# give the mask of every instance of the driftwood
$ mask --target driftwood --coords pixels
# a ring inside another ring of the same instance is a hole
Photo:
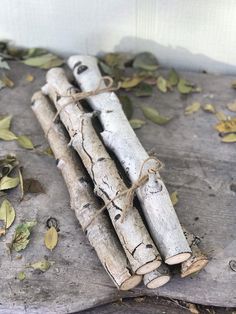
[[[156,162],[150,159],[145,165],[144,169],[149,176],[148,182],[136,190],[140,202],[151,234],[166,264],[178,264],[188,259],[191,254],[191,250],[187,242],[172,204],[167,190],[156,168]],[[88,98],[90,104],[93,109],[100,112],[99,117],[104,130],[101,134],[106,146],[114,152],[133,184],[139,179],[140,172],[144,163],[149,157],[130,125],[123,111],[118,98],[114,93],[107,92],[97,95]],[[79,85],[83,92],[95,90],[100,83],[101,88],[106,86],[101,83],[101,75],[97,65],[96,58],[88,56],[74,56],[69,58],[68,64],[73,71],[75,77]]]
[[[40,92],[36,92],[32,99],[32,108],[44,132],[47,136],[48,141],[56,159],[58,167],[61,171],[70,195],[71,207],[75,212],[75,214],[83,229],[95,214],[100,207],[98,201],[95,197],[93,191],[88,182],[87,174],[85,172],[81,163],[73,150],[68,147],[68,140],[65,134],[64,128],[58,123],[53,125],[48,133],[49,127],[55,114],[50,105],[49,100]],[[119,242],[109,221],[105,215],[101,214],[89,225],[85,231],[90,243],[95,250],[103,266],[116,286],[121,290],[128,290],[138,285],[143,276],[133,274],[128,263],[125,255]]]
[[[68,81],[63,70],[58,68],[50,70],[47,74],[47,83],[42,90],[45,94],[49,94],[60,114],[61,120],[66,127],[71,138],[71,144],[79,154],[94,184],[94,190],[97,195],[102,198],[107,207],[112,223],[126,254],[131,266],[132,270],[138,274],[145,274],[159,267],[161,263],[161,258],[153,242],[148,233],[136,208],[132,207],[128,209],[127,214],[121,222],[121,214],[127,203],[126,196],[118,193],[124,192],[127,188],[119,174],[114,162],[110,157],[96,133],[91,122],[92,113],[86,113],[79,103],[75,104],[72,98],[68,104],[68,97],[58,95],[72,95],[76,93],[75,89]]]

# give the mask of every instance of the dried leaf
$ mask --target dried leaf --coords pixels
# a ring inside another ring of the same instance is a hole
[[[0,119],[0,129],[5,129],[9,130],[12,118],[12,117],[13,116],[9,115],[7,116],[6,116]]]
[[[26,79],[27,82],[32,82],[34,80],[34,76],[30,74],[27,74]]]
[[[21,281],[25,280],[26,276],[24,272],[22,271],[20,271],[17,276],[17,278]]]
[[[219,111],[215,113],[216,116],[219,121],[222,121],[229,120],[231,118],[225,114],[224,112],[220,111]],[[229,119],[227,118],[229,117]]]
[[[221,141],[227,143],[235,143],[236,141],[236,135],[235,133],[232,133],[228,134],[224,136],[223,137]]]
[[[44,241],[45,245],[48,249],[52,250],[56,247],[58,240],[58,234],[56,229],[52,225],[52,227],[48,229],[45,235]]]
[[[138,85],[143,79],[143,78],[138,76],[134,76],[130,78],[126,78],[121,84],[121,88],[128,89],[132,88]]]
[[[221,133],[225,133],[236,132],[236,117],[232,118],[231,120],[227,120],[219,122],[215,127],[217,131]]]
[[[44,69],[49,69],[53,67],[61,66],[64,62],[64,61],[55,55],[51,53],[47,53],[39,56],[29,58],[23,61],[22,62],[27,65],[34,67],[38,67]]]
[[[0,220],[4,221],[4,228],[7,229],[11,226],[15,219],[15,211],[10,202],[6,199],[2,202],[2,203],[0,207]]]
[[[168,74],[168,80],[169,86],[171,86],[172,87],[177,85],[179,80],[179,78],[178,73],[174,70],[176,69],[171,69]]]
[[[196,112],[201,108],[201,104],[198,102],[193,102],[193,103],[185,108],[185,115],[190,115]]]
[[[186,81],[185,79],[181,78],[180,78],[177,86],[178,90],[181,94],[188,94],[194,92],[199,92],[202,90],[198,87],[197,87],[194,85]]]
[[[46,155],[50,156],[54,156],[53,152],[50,147],[47,147],[47,148],[43,150],[43,153]]]
[[[20,188],[21,192],[21,201],[23,199],[24,195],[24,190],[23,179],[21,169],[18,169],[19,179]]]
[[[159,76],[157,80],[157,87],[162,93],[166,93],[168,89],[168,83],[166,79],[161,76]]]
[[[5,140],[3,141],[7,141],[16,140],[17,138],[15,134],[7,129],[0,129],[0,139]]]
[[[157,110],[151,107],[146,106],[141,108],[143,112],[145,117],[151,121],[159,125],[164,125],[168,123],[172,118],[167,117],[163,116],[161,116]]]
[[[236,102],[232,103],[227,104],[228,111],[229,110],[233,112],[236,112]]]
[[[135,88],[134,92],[135,96],[140,97],[147,97],[152,95],[153,91],[153,90],[152,86],[143,82],[142,82]]]
[[[14,86],[14,82],[8,77],[5,75],[1,78],[1,80],[5,86],[10,87],[8,88],[12,88]]]
[[[0,179],[4,176],[8,175],[19,163],[14,155],[8,155],[2,159],[0,159]]]
[[[19,183],[19,179],[18,177],[12,178],[13,177],[4,176],[0,181],[0,190],[5,190],[15,188]]]
[[[180,200],[178,199],[178,195],[177,191],[175,191],[170,195],[171,201],[174,207],[178,202]]]
[[[141,128],[145,123],[146,125],[146,122],[142,120],[138,119],[131,119],[133,120],[129,120],[129,122],[133,129],[137,129]]]
[[[18,252],[26,248],[30,240],[29,237],[32,229],[36,224],[38,222],[34,221],[31,221],[18,225],[16,228],[13,240],[10,246],[13,249]]]
[[[200,314],[200,312],[198,310],[196,305],[191,303],[187,303],[188,308],[191,313],[194,314]]]
[[[49,261],[45,259],[43,259],[34,263],[29,264],[28,267],[30,267],[34,269],[35,270],[39,270],[43,272],[45,272],[56,262],[52,261]]]
[[[28,178],[23,180],[23,185],[24,193],[33,193],[37,194],[41,193],[45,193],[44,189],[40,182],[37,180],[32,178]]]
[[[232,84],[232,88],[236,89],[236,81],[233,81]]]
[[[216,113],[216,109],[215,109],[214,105],[210,104],[206,104],[203,106],[203,110],[210,113]]]
[[[126,95],[123,95],[119,96],[119,99],[122,105],[123,110],[128,120],[131,119],[131,118],[133,114],[133,107],[131,99]]]
[[[113,69],[110,67],[105,63],[101,61],[99,61],[99,66],[104,74],[106,74],[113,77]]]
[[[10,69],[9,65],[4,59],[1,55],[0,57],[0,68],[3,69],[9,70]]]
[[[26,149],[30,149],[28,150],[34,149],[34,146],[32,142],[27,136],[21,135],[22,136],[18,136],[17,141],[20,146]]]
[[[29,49],[28,49],[26,53],[24,55],[24,59],[25,59],[41,56],[47,54],[48,52],[47,50],[40,48],[31,48]]]
[[[109,67],[113,67],[124,68],[124,64],[129,60],[129,56],[127,54],[121,53],[108,53],[102,58]]]
[[[159,65],[156,57],[152,54],[148,52],[144,52],[137,55],[136,56],[133,62],[133,67],[136,68],[151,71],[155,71],[158,67]]]

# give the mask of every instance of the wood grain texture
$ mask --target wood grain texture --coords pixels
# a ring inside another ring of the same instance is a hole
[[[236,236],[235,232],[236,216],[235,212],[236,202],[236,193],[230,189],[230,185],[236,182],[236,153],[234,144],[223,144],[213,127],[216,122],[215,116],[201,111],[187,118],[183,113],[185,106],[195,100],[205,103],[213,102],[219,109],[235,99],[235,92],[229,87],[234,78],[191,73],[184,73],[183,75],[202,86],[204,92],[183,99],[177,93],[159,94],[148,99],[148,103],[157,107],[162,114],[175,115],[174,120],[162,128],[149,122],[136,133],[147,150],[154,149],[166,166],[162,172],[162,176],[170,192],[178,191],[180,201],[176,208],[180,220],[189,230],[202,238],[201,248],[211,259],[206,268],[197,277],[181,279],[175,276],[167,285],[157,290],[148,290],[142,286],[128,293],[118,292],[109,279],[84,235],[73,213],[69,208],[69,197],[59,171],[56,167],[54,159],[47,156],[39,155],[22,149],[14,142],[0,142],[2,155],[11,152],[15,152],[23,165],[26,178],[33,177],[41,181],[47,194],[29,195],[19,204],[19,192],[11,193],[9,197],[17,212],[16,222],[11,228],[5,240],[0,239],[1,267],[0,313],[66,313],[78,311],[117,300],[122,297],[132,297],[140,295],[159,295],[186,300],[192,302],[222,306],[236,306],[235,286],[236,282],[236,273],[229,269],[229,261],[236,258]],[[12,130],[19,134],[29,135],[38,149],[43,149],[47,144],[40,127],[29,107],[32,94],[40,88],[45,81],[45,72],[13,62],[9,75],[15,82],[15,88],[0,90],[0,114],[12,113],[13,117]],[[22,260],[17,260],[14,253],[11,260],[6,251],[5,244],[10,241],[16,223],[36,217],[38,223],[32,234],[31,242],[26,250],[22,252]],[[45,224],[49,216],[56,217],[60,224],[59,240],[57,248],[51,253],[43,246],[43,236],[46,230]],[[36,261],[46,255],[57,263],[46,272],[40,275],[37,271],[25,270],[27,279],[21,283],[15,278],[18,272],[24,269],[26,263]],[[32,84],[25,81],[25,77],[28,72],[35,76],[35,80]],[[137,108],[135,116],[142,116]],[[144,99],[139,99],[139,104],[144,103]]]

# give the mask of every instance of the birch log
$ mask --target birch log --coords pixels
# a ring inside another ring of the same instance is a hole
[[[47,137],[51,148],[57,161],[57,166],[61,171],[70,195],[71,207],[75,212],[75,214],[83,229],[87,225],[90,220],[96,213],[99,208],[99,205],[88,182],[87,174],[84,172],[83,167],[76,155],[68,145],[68,141],[62,127],[59,123],[53,125],[48,133]],[[131,289],[140,283],[142,276],[133,274],[122,248],[107,217],[102,213],[88,227],[85,231],[90,243],[95,250],[103,266],[116,286],[121,290],[126,290]],[[46,135],[55,114],[50,105],[48,99],[40,92],[36,92],[32,99],[33,104],[32,108],[42,128]]]
[[[200,241],[199,238],[194,235],[188,231],[183,227],[184,233],[187,240],[192,251],[192,256],[187,260],[181,264],[181,277],[183,278],[191,275],[198,272],[205,267],[208,263],[208,259],[206,255],[202,253],[198,245]]]
[[[43,89],[44,93],[48,93],[53,100],[57,109],[60,113],[61,120],[66,127],[71,138],[71,144],[79,154],[94,184],[96,194],[103,199],[105,205],[127,188],[119,174],[114,162],[110,157],[94,129],[91,122],[91,113],[85,113],[83,109],[79,103],[75,104],[72,100],[68,102],[68,97],[58,97],[58,95],[66,95],[76,93],[74,87],[68,82],[63,69],[55,68],[47,72],[47,84]],[[144,274],[153,270],[159,267],[161,263],[161,258],[136,208],[129,208],[128,212],[123,221],[121,221],[121,215],[126,203],[126,196],[122,195],[110,203],[107,207],[111,220],[131,266],[132,270],[138,274]]]
[[[188,259],[191,254],[191,250],[182,231],[179,221],[174,209],[167,190],[158,172],[154,173],[152,171],[148,182],[136,191],[144,213],[152,237],[166,263],[171,265],[180,263]],[[102,133],[102,137],[105,143],[116,155],[124,169],[127,173],[132,183],[137,182],[144,161],[149,157],[130,125],[122,109],[122,107],[115,93],[106,92],[88,98],[91,107],[95,110],[100,111],[99,117],[104,129]],[[101,75],[97,65],[96,58],[88,56],[74,56],[69,58],[68,64],[73,71],[75,77],[82,91],[88,91],[95,90],[101,81]],[[153,160],[149,160],[145,165],[144,170],[155,169],[156,164]]]
[[[143,280],[146,287],[152,289],[157,288],[164,285],[170,281],[171,277],[171,273],[169,268],[166,264],[162,263],[157,269],[149,273],[144,275],[144,279]]]

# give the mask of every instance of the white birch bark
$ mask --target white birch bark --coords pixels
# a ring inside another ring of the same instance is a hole
[[[169,268],[166,264],[162,263],[157,269],[149,273],[144,275],[144,280],[143,278],[144,283],[147,288],[154,289],[162,286],[169,282],[171,278],[171,273]]]
[[[83,229],[95,214],[99,208],[99,204],[88,181],[89,181],[81,163],[73,150],[68,147],[68,140],[63,129],[61,123],[53,124],[48,133],[47,138],[51,148],[57,161],[57,166],[61,171],[70,195],[71,207],[75,212],[75,214]],[[127,259],[111,224],[104,213],[96,218],[88,227],[85,232],[91,245],[95,250],[104,268],[116,286],[121,290],[125,290],[132,289],[140,283],[142,276],[134,274],[127,263]],[[51,125],[55,113],[52,109],[48,99],[40,92],[36,92],[32,99],[32,108],[45,134]]]
[[[167,190],[158,172],[151,174],[148,182],[137,190],[137,195],[141,204],[152,237],[166,263],[171,265],[180,263],[188,259],[191,254],[191,250],[182,231],[178,218],[174,209]],[[102,137],[106,145],[114,152],[130,179],[132,183],[137,182],[143,162],[149,157],[130,125],[123,111],[118,98],[113,92],[107,92],[88,98],[90,104],[93,109],[100,112],[99,118],[102,124],[104,129]],[[68,64],[73,71],[75,77],[82,91],[88,91],[95,90],[101,81],[101,75],[97,65],[96,58],[88,56],[74,56],[69,58]],[[144,169],[155,169],[156,162],[150,159],[145,165]],[[105,87],[104,82],[100,87]]]
[[[68,97],[59,97],[55,94],[64,95],[73,94],[77,92],[72,85],[68,82],[63,69],[55,68],[47,72],[47,84],[43,89],[44,93],[48,93],[53,100],[56,107],[60,113],[60,117],[68,132],[71,138],[71,144],[79,154],[94,184],[95,192],[98,196],[102,198],[105,204],[109,202],[121,192],[127,189],[117,170],[114,162],[110,157],[94,129],[91,122],[91,113],[85,113],[80,104],[72,102],[68,102]],[[160,256],[136,208],[132,207],[128,209],[127,214],[121,222],[122,212],[126,204],[126,196],[122,195],[110,203],[107,207],[113,225],[131,266],[132,270],[138,274],[144,274],[159,267],[161,262]]]

